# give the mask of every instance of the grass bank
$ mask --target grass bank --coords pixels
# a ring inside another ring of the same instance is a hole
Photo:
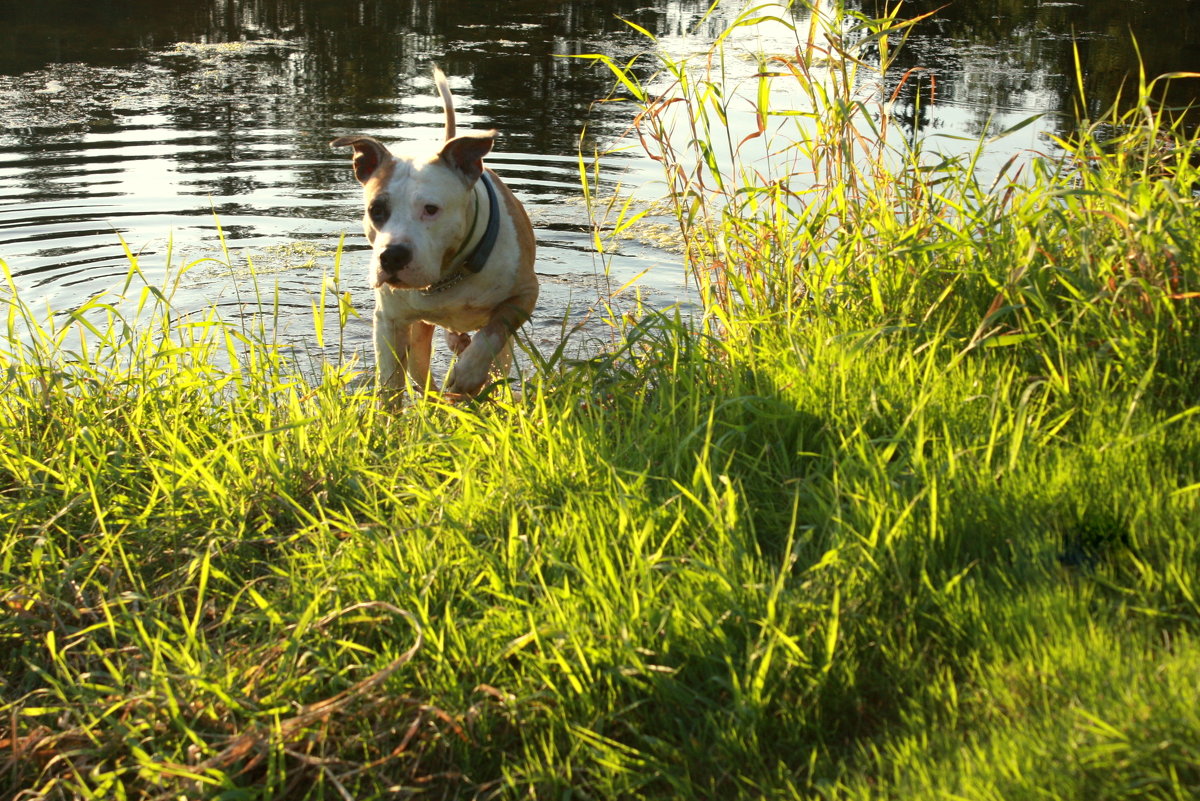
[[[921,798],[1191,798],[1200,792],[1200,601],[1200,379],[1197,141],[1154,109],[1145,85],[1134,114],[1081,125],[1059,155],[981,187],[969,161],[940,162],[889,143],[876,108],[859,98],[850,47],[904,36],[900,21],[837,18],[831,41],[798,30],[796,56],[762,63],[759,81],[793,80],[815,92],[813,116],[760,106],[764,122],[791,121],[790,165],[769,174],[739,164],[744,146],[695,135],[698,160],[659,124],[678,109],[698,133],[721,119],[720,75],[664,63],[676,87],[654,99],[623,71],[629,93],[642,99],[641,131],[673,184],[681,228],[710,312],[700,327],[651,314],[630,327],[620,346],[583,363],[547,357],[519,399],[498,388],[479,405],[420,404],[384,414],[348,366],[306,379],[264,329],[174,312],[169,285],[142,289],[134,259],[123,304],[98,302],[31,335],[18,334],[34,316],[10,288],[0,401],[0,786],[23,798]]]

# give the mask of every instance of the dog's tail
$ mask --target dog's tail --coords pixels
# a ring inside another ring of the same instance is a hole
[[[434,80],[442,100],[445,116],[445,132],[444,137],[446,141],[454,138],[456,130],[454,106],[450,88],[446,76],[435,64],[433,70]]]

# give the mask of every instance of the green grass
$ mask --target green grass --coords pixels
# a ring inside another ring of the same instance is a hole
[[[836,181],[782,166],[767,187],[729,151],[722,191],[704,194],[686,159],[675,161],[681,230],[710,305],[701,326],[647,313],[612,350],[580,363],[534,354],[541,369],[518,398],[500,386],[478,404],[421,403],[383,412],[348,364],[305,377],[269,330],[172,310],[172,283],[148,290],[133,256],[124,300],[100,299],[52,324],[40,320],[9,288],[9,336],[0,356],[0,786],[47,798],[485,798],[1188,799],[1200,794],[1200,524],[1197,142],[1152,106],[1153,85],[1143,85],[1132,115],[1082,125],[1062,158],[980,188],[969,162],[934,165],[861,134],[869,109],[795,133],[797,163],[836,172]],[[806,62],[856,67],[798,31],[799,57],[774,80],[805,80]],[[720,111],[711,73],[678,94],[694,125]],[[875,37],[902,35],[898,22],[845,19]],[[840,142],[841,163],[811,156]]]

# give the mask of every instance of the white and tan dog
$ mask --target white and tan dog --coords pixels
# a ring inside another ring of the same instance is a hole
[[[365,192],[364,230],[372,246],[370,279],[376,293],[373,326],[378,385],[391,392],[404,389],[406,369],[419,391],[437,389],[428,375],[434,324],[446,329],[446,342],[458,357],[443,386],[447,393],[473,395],[482,388],[493,365],[505,375],[511,363],[511,335],[530,317],[539,291],[534,269],[535,239],[529,219],[518,199],[481,160],[492,149],[495,133],[456,136],[453,102],[445,75],[435,67],[434,77],[445,111],[445,142],[434,155],[396,156],[375,138],[360,135],[337,138],[330,145],[354,148],[352,167]]]

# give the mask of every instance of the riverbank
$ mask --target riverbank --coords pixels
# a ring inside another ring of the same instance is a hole
[[[125,317],[99,303],[24,345],[11,333],[34,315],[11,292],[0,411],[0,678],[0,782],[37,797],[383,798],[387,797],[792,798],[1188,798],[1200,792],[1200,717],[1196,705],[1200,481],[1200,282],[1197,142],[1152,106],[1145,86],[1139,113],[1088,123],[1060,156],[981,187],[967,163],[934,165],[855,136],[862,119],[826,124],[794,148],[820,175],[735,185],[701,198],[695,165],[679,172],[680,221],[709,306],[702,326],[650,313],[631,321],[614,349],[583,362],[535,352],[538,371],[518,398],[499,386],[478,404],[417,403],[396,414],[381,412],[352,364],[326,366],[313,382],[260,325],[171,313],[169,285],[144,290],[132,256]],[[766,66],[811,87],[836,53],[812,50]],[[712,97],[686,88],[670,106],[699,121]],[[736,149],[711,161],[740,182]],[[895,20],[875,23],[876,43],[903,33]],[[646,126],[664,110],[643,92]]]

